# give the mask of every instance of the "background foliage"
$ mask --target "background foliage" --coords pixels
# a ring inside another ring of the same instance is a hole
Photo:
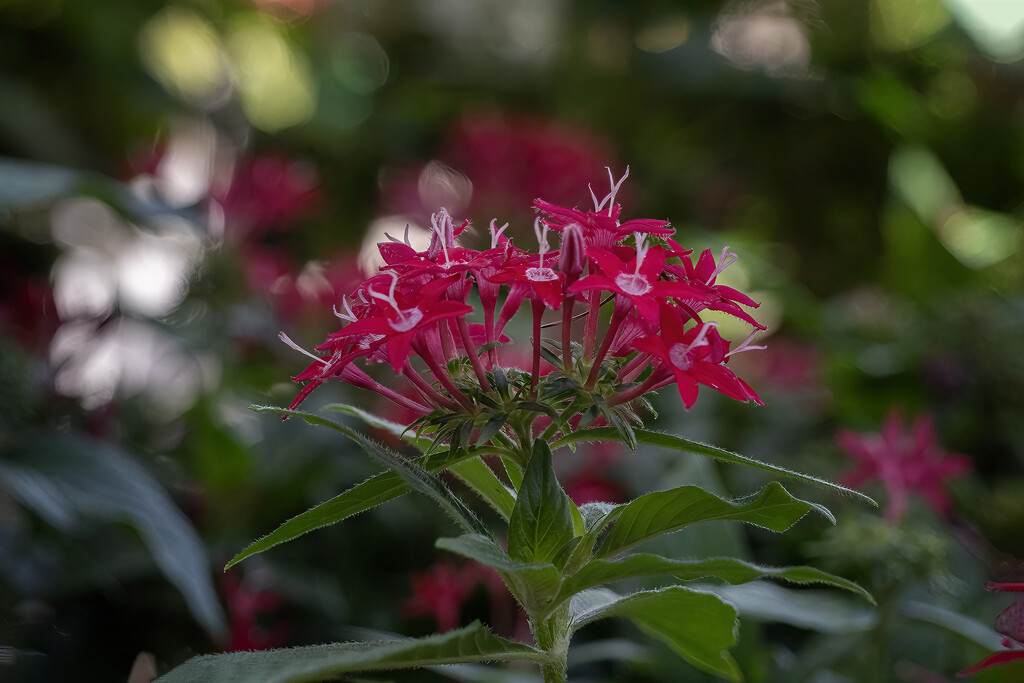
[[[971,459],[972,473],[951,481],[948,516],[915,498],[897,525],[849,500],[828,500],[840,524],[807,520],[786,538],[730,526],[670,537],[677,556],[726,553],[774,564],[812,563],[859,581],[880,599],[877,612],[843,597],[760,584],[715,588],[745,617],[737,657],[748,680],[944,680],[1000,645],[990,623],[1008,600],[982,591],[984,580],[1020,580],[1024,519],[1024,362],[1017,351],[1024,321],[1022,53],[1024,10],[1012,3],[925,0],[692,2],[205,0],[0,0],[0,370],[6,390],[0,400],[0,670],[13,680],[115,680],[168,670],[193,654],[359,638],[363,631],[422,633],[484,621],[503,636],[525,628],[488,573],[433,548],[452,525],[420,500],[400,499],[222,573],[218,569],[252,539],[377,470],[355,447],[303,424],[248,412],[248,404],[289,402],[303,361],[276,340],[279,329],[306,345],[332,330],[331,304],[357,279],[361,243],[421,222],[440,203],[482,228],[495,215],[526,239],[532,198],[586,204],[586,184],[631,164],[623,201],[628,215],[671,219],[685,245],[717,251],[727,243],[742,256],[727,276],[761,300],[769,350],[736,358],[768,406],[731,405],[708,394],[688,413],[666,399],[659,427],[833,480],[854,467],[832,438],[838,429],[877,433],[890,409],[933,415],[940,444]],[[693,482],[735,496],[763,486],[762,475],[643,445],[637,454],[585,447],[556,463],[576,500],[617,500]],[[578,651],[570,673],[584,680],[704,680],[660,645],[637,646],[603,623],[588,636],[613,643]],[[306,408],[339,399],[403,417],[339,386],[322,389]],[[476,681],[477,670],[462,667],[430,675]],[[832,600],[826,619],[800,607]],[[1014,680],[1020,669],[989,671],[988,680]],[[890,493],[871,481],[864,487],[886,504]]]

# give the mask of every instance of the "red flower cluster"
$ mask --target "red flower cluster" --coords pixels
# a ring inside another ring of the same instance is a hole
[[[758,305],[741,292],[715,283],[717,276],[737,258],[726,248],[717,262],[708,249],[696,258],[669,238],[674,231],[662,220],[620,220],[621,206],[614,201],[625,174],[602,200],[593,195],[594,210],[582,211],[535,200],[537,252],[516,248],[494,221],[490,224],[490,247],[481,251],[460,246],[457,239],[469,223],[458,226],[444,209],[432,216],[432,239],[426,251],[417,251],[406,241],[394,239],[378,246],[384,263],[379,272],[359,285],[334,313],[346,324],[316,348],[322,352],[294,381],[308,382],[290,406],[296,408],[315,387],[333,377],[372,390],[422,415],[438,410],[478,412],[480,396],[492,391],[495,367],[500,367],[504,327],[525,302],[530,301],[533,314],[532,366],[525,394],[534,399],[542,376],[550,379],[552,370],[542,374],[542,359],[583,391],[598,392],[609,407],[625,403],[674,382],[687,408],[693,405],[701,384],[738,400],[762,403],[756,393],[726,366],[731,356],[749,348],[756,329],[736,348],[720,335],[715,322],[701,320],[702,310],[723,311],[764,330],[743,308]],[[388,364],[415,387],[416,399],[373,380],[354,364],[358,360]],[[561,339],[542,339],[542,316],[546,310],[561,312]],[[586,301],[587,309],[582,345],[573,343],[573,309],[578,297]],[[610,322],[599,335],[601,305],[613,298]],[[542,354],[541,341],[561,351],[561,357]],[[561,233],[560,249],[553,250],[547,238],[554,232]],[[420,361],[431,374],[425,378]]]

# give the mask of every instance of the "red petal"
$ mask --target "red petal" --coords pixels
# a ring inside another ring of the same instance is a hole
[[[1024,659],[1024,650],[1012,650],[996,652],[973,666],[958,672],[957,676],[964,677],[969,676],[988,668],[998,665],[1005,664],[1015,661]]]

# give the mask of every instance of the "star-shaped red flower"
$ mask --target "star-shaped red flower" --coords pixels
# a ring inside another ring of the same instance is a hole
[[[889,495],[885,518],[894,523],[902,517],[911,493],[916,493],[940,514],[948,515],[951,505],[945,490],[946,480],[962,476],[971,470],[971,460],[967,456],[945,452],[937,442],[932,419],[925,415],[917,416],[909,432],[904,429],[904,418],[898,410],[891,410],[886,417],[881,432],[876,434],[863,434],[841,429],[836,435],[837,445],[857,461],[857,466],[841,480],[844,485],[856,487],[872,479],[879,479]]]

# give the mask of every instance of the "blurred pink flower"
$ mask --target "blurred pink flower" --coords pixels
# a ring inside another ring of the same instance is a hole
[[[317,173],[311,165],[279,156],[245,157],[239,160],[228,183],[213,186],[210,197],[219,204],[224,213],[226,231],[238,241],[269,230],[289,229],[297,220],[309,215],[320,200]]]
[[[581,188],[591,184],[596,186],[603,181],[605,165],[615,165],[611,145],[595,134],[582,127],[545,119],[497,112],[486,112],[464,116],[451,130],[443,156],[451,165],[467,175],[473,183],[473,206],[503,215],[509,212],[519,212],[538,196],[556,204],[576,201]]]
[[[403,603],[403,612],[408,618],[431,617],[436,620],[439,633],[460,627],[462,607],[473,591],[482,586],[489,592],[492,603],[492,610],[496,610],[498,603],[506,599],[508,595],[500,578],[494,570],[476,563],[471,563],[458,567],[445,563],[436,563],[423,572],[411,576],[413,596]]]
[[[27,349],[34,352],[41,353],[46,349],[58,326],[59,321],[51,287],[46,277],[31,274],[18,265],[4,258],[0,263],[0,292],[4,292],[0,300],[0,333],[14,339]]]
[[[277,611],[283,606],[285,600],[277,593],[268,589],[252,589],[244,584],[233,571],[222,575],[221,582],[229,619],[229,633],[225,648],[229,652],[273,649],[285,646],[293,630],[293,624],[286,622],[279,622],[267,627],[267,616]]]
[[[886,519],[891,523],[897,523],[905,511],[910,493],[918,494],[940,515],[949,515],[951,504],[944,488],[947,480],[962,476],[971,470],[971,459],[966,456],[943,451],[937,441],[932,418],[926,415],[917,416],[909,432],[905,431],[903,415],[897,410],[891,410],[887,415],[880,432],[876,434],[863,434],[841,429],[835,436],[837,445],[857,461],[857,466],[840,480],[847,486],[857,487],[872,479],[878,479],[885,488],[889,498],[886,508]]]

